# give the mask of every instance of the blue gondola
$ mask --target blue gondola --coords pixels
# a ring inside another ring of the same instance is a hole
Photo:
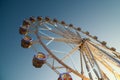
[[[22,27],[19,28],[19,32],[21,35],[25,35],[29,32],[28,31],[26,28]]]
[[[37,52],[39,53],[36,55],[34,55],[32,62],[34,67],[37,68],[41,68],[44,63],[45,63],[47,58],[45,54],[41,52]]]
[[[32,40],[31,37],[27,36],[25,36],[21,41],[21,46],[24,48],[30,48],[32,44]]]
[[[61,75],[60,73],[58,80],[72,80],[72,78],[70,74],[68,73],[62,73]]]

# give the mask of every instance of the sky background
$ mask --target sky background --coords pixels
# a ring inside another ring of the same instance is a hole
[[[58,76],[50,69],[45,66],[45,68],[37,69],[35,69],[32,65],[32,58],[35,53],[34,53],[32,49],[25,49],[21,47],[21,43],[20,42],[22,37],[18,32],[19,27],[22,23],[23,19],[33,16],[37,17],[38,16],[44,16],[42,17],[48,16],[51,18],[56,18],[59,20],[63,20],[69,24],[70,23],[74,24],[75,26],[80,27],[85,31],[89,31],[92,35],[96,35],[101,41],[103,40],[107,42],[109,46],[113,46],[114,47],[120,52],[120,6],[120,0],[0,0],[0,45],[1,43],[0,50],[0,80],[56,80]]]

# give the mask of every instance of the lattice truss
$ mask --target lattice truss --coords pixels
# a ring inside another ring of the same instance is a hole
[[[32,62],[34,67],[39,68],[44,67],[43,64],[45,64],[48,66],[59,75],[58,80],[120,80],[120,53],[116,52],[116,49],[112,47],[111,48],[106,45],[107,43],[104,41],[102,41],[98,40],[97,36],[92,36],[87,30],[86,32],[80,29],[82,28],[78,27],[75,27],[71,24],[67,24],[63,21],[61,21],[61,22],[56,19],[51,20],[49,17],[45,17],[44,19],[40,16],[36,18],[35,17],[31,17],[28,19],[26,19],[24,20],[22,25],[19,29],[19,33],[23,35],[24,36],[22,40],[21,41],[21,46],[24,48],[29,48],[31,47],[37,54],[34,55],[33,60]]]

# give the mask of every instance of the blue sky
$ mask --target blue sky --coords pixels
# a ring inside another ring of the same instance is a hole
[[[32,65],[31,61],[34,54],[34,52],[30,49],[22,49],[20,45],[21,35],[19,35],[18,30],[19,27],[22,23],[23,19],[33,16],[37,17],[38,16],[44,16],[42,17],[48,16],[51,18],[56,18],[59,20],[63,20],[68,23],[71,23],[78,27],[81,27],[84,31],[88,31],[93,35],[97,35],[100,40],[104,40],[107,41],[109,46],[111,46],[116,47],[119,52],[120,52],[120,36],[119,38],[120,30],[120,0],[1,0],[0,3],[0,30],[0,37],[1,35],[0,42],[1,46],[0,47],[0,80],[44,80],[42,79],[49,80],[57,80],[51,77],[53,76],[57,77],[57,75],[51,70],[45,66],[45,68],[39,69],[35,69]],[[49,71],[49,74],[45,74],[48,73]]]

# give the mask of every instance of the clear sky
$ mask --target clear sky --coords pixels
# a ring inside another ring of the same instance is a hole
[[[104,40],[107,41],[109,46],[113,46],[114,47],[120,52],[120,6],[120,0],[0,0],[0,45],[1,43],[0,50],[0,80],[56,80],[57,75],[51,70],[47,67],[40,69],[35,69],[32,65],[32,58],[34,54],[34,52],[30,49],[25,49],[21,48],[20,43],[21,45],[20,41],[22,36],[18,33],[19,26],[21,25],[24,18],[27,18],[31,16],[44,16],[42,17],[48,16],[52,18],[57,18],[57,19],[66,21],[68,23],[72,23],[76,26],[80,26],[84,31],[88,31],[93,35],[97,35],[100,40]]]

